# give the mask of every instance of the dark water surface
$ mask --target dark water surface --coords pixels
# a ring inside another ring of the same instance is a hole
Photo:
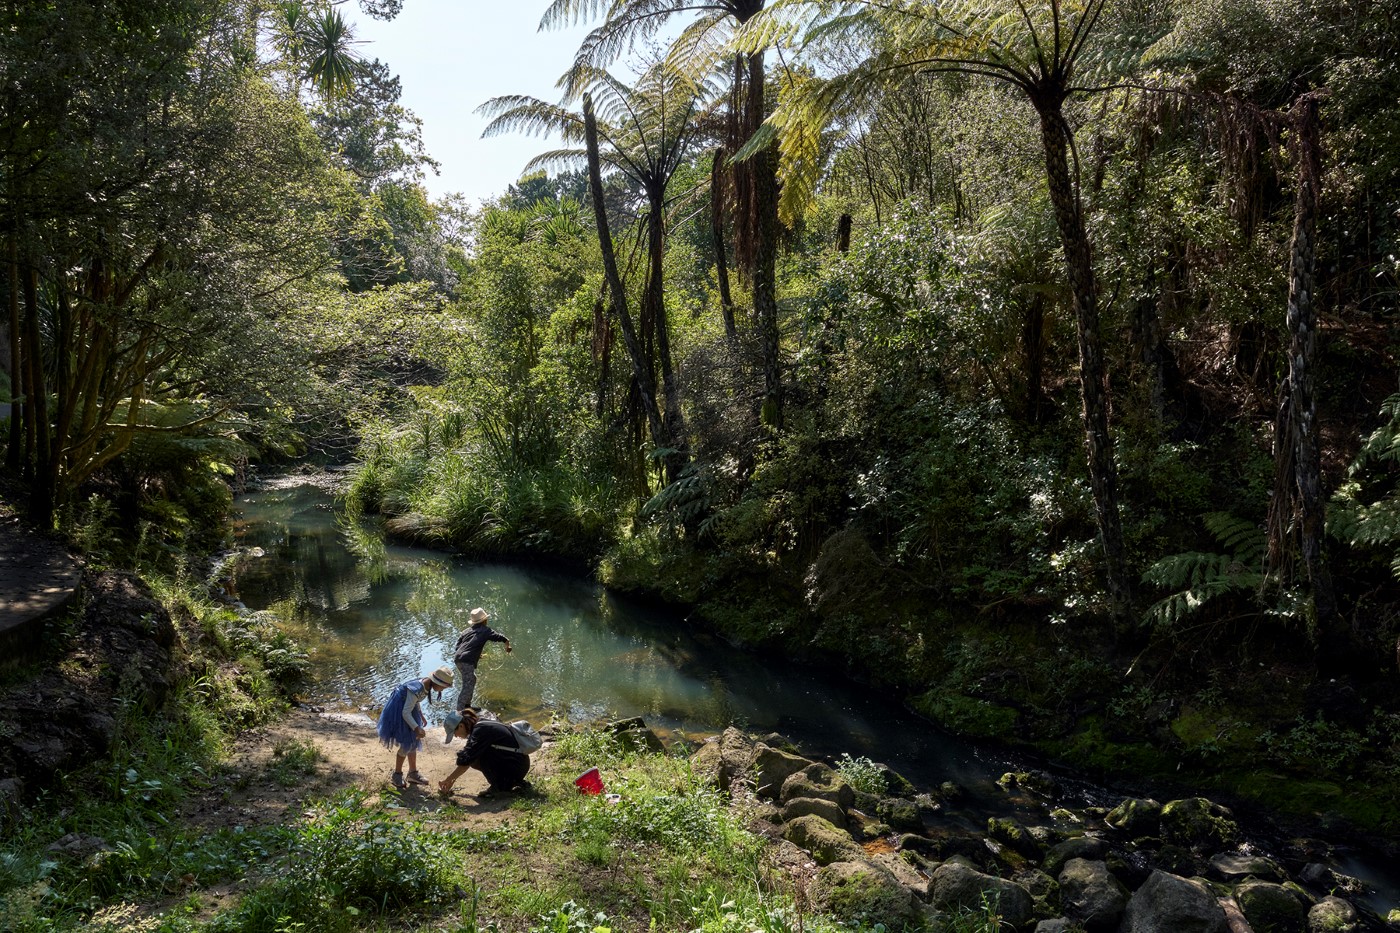
[[[487,608],[494,628],[512,639],[513,654],[492,643],[483,658],[474,702],[509,718],[525,717],[540,725],[556,714],[573,721],[641,715],[653,729],[708,734],[734,723],[751,732],[777,731],[798,743],[809,757],[862,756],[887,763],[924,788],[953,780],[968,792],[950,822],[984,828],[987,814],[1017,815],[1033,823],[1046,821],[1033,803],[1009,796],[994,783],[1001,774],[1025,764],[946,735],[875,691],[770,657],[750,655],[696,629],[681,612],[622,598],[579,576],[544,568],[464,560],[438,550],[385,544],[369,525],[352,526],[341,519],[329,491],[291,476],[238,499],[236,534],[241,548],[262,548],[263,556],[244,563],[236,578],[237,595],[250,609],[295,608],[293,633],[312,653],[315,681],[311,701],[333,709],[359,709],[374,715],[394,684],[451,663],[451,651],[474,606]],[[1392,862],[1345,852],[1339,866],[1378,888],[1369,905],[1382,912],[1400,904],[1400,873]],[[1111,806],[1122,798],[1081,783],[1070,806],[1094,803]],[[431,722],[440,722],[455,694],[449,689],[444,700],[425,710]]]

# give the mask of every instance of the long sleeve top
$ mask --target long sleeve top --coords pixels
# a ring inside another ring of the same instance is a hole
[[[476,666],[487,642],[509,642],[508,638],[492,629],[486,624],[471,626],[459,636],[454,652],[455,664]]]

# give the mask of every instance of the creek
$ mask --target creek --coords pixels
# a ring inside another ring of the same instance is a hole
[[[239,547],[258,556],[240,562],[234,584],[239,599],[252,610],[277,607],[313,660],[313,683],[307,701],[330,710],[360,710],[372,716],[395,684],[451,662],[452,649],[474,606],[488,609],[492,627],[511,638],[513,653],[489,644],[481,663],[474,704],[543,726],[554,715],[573,722],[640,716],[658,733],[703,737],[733,724],[753,733],[779,732],[799,745],[806,756],[836,761],[843,754],[884,762],[923,788],[953,781],[965,793],[944,816],[954,827],[984,829],[988,816],[1013,816],[1032,826],[1047,819],[1038,802],[1003,789],[996,781],[1004,772],[1027,769],[1025,760],[950,737],[877,691],[828,674],[734,648],[688,621],[683,611],[621,597],[575,573],[540,566],[472,561],[441,551],[386,542],[372,521],[348,522],[321,478],[285,477],[238,498],[235,534]],[[1381,913],[1400,904],[1400,870],[1389,860],[1339,848],[1334,866],[1371,884],[1376,893],[1366,901]],[[1060,775],[1066,807],[1113,806],[1124,796]],[[440,722],[455,695],[451,689],[427,712],[430,722]],[[860,632],[852,631],[851,651],[860,651]]]

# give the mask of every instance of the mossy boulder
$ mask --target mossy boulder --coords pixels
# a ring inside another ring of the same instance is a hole
[[[829,864],[818,870],[807,891],[813,906],[853,925],[871,926],[878,923],[895,928],[915,924],[920,914],[920,906],[916,897],[885,870],[861,861],[842,861]]]
[[[819,865],[825,865],[844,860],[859,860],[863,852],[848,833],[820,816],[810,814],[794,819],[784,825],[783,838],[808,851]]]
[[[1333,896],[1323,898],[1311,907],[1307,915],[1308,933],[1358,933],[1362,928],[1360,915],[1356,908],[1346,900]]]
[[[735,780],[742,778],[749,773],[755,754],[755,744],[740,730],[730,726],[715,740],[707,742],[691,756],[692,771],[699,777],[727,792]]]
[[[920,810],[913,801],[903,798],[892,797],[880,799],[876,804],[874,812],[877,817],[898,832],[919,832],[923,830],[924,825]]]
[[[1262,856],[1220,853],[1209,859],[1210,876],[1219,880],[1233,882],[1252,877],[1257,880],[1282,881],[1287,875],[1274,861]]]
[[[819,816],[839,828],[848,829],[847,814],[835,802],[819,798],[795,797],[784,804],[781,810],[782,822],[791,822],[804,816],[811,815]]]
[[[1128,901],[1128,892],[1110,873],[1104,862],[1076,858],[1068,861],[1059,874],[1060,900],[1064,914],[1081,925],[1088,933],[1109,933],[1117,928]]]
[[[1042,861],[1042,869],[1052,876],[1057,876],[1067,861],[1074,858],[1094,860],[1103,860],[1108,853],[1108,844],[1103,840],[1095,837],[1083,836],[1066,840],[1052,847],[1046,854]]]
[[[1194,797],[1169,802],[1163,806],[1160,817],[1162,838],[1166,841],[1198,850],[1216,851],[1232,847],[1239,838],[1239,828],[1229,810],[1203,797]]]
[[[992,817],[988,819],[987,828],[988,836],[1025,858],[1037,862],[1043,858],[1044,851],[1041,845],[1022,824],[1013,819]]]
[[[659,754],[665,751],[664,745],[659,737],[651,729],[643,727],[617,731],[616,736],[618,742],[624,750],[638,753]]]
[[[1108,825],[1119,830],[1132,839],[1155,836],[1159,833],[1161,816],[1163,808],[1161,802],[1148,798],[1127,798],[1107,814],[1104,822]]]
[[[843,809],[849,809],[854,804],[854,792],[850,785],[838,772],[826,765],[817,763],[810,765],[786,778],[781,786],[780,801],[785,802],[796,797],[806,797],[831,800]]]
[[[1235,900],[1255,933],[1306,933],[1308,920],[1308,907],[1291,891],[1281,885],[1265,882],[1248,882],[1238,887],[1234,893]]]
[[[791,775],[811,766],[813,762],[787,750],[759,744],[755,750],[752,764],[753,780],[756,793],[761,797],[775,798],[779,796],[784,783]]]
[[[1119,933],[1229,933],[1226,916],[1215,895],[1201,882],[1173,875],[1156,870],[1130,898],[1119,929]]]
[[[1006,922],[1015,928],[1023,928],[1029,924],[1034,914],[1034,902],[1029,892],[1019,884],[991,875],[985,874],[958,862],[948,862],[939,867],[933,874],[930,887],[930,903],[944,911],[980,910],[984,903],[992,904]]]

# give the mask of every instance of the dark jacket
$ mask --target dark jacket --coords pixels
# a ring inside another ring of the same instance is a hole
[[[459,636],[454,652],[454,663],[461,665],[476,665],[486,644],[491,641],[502,642],[508,641],[507,637],[495,631],[485,624],[471,626]]]
[[[466,744],[457,754],[456,761],[459,766],[479,768],[492,790],[510,790],[521,784],[529,770],[530,757],[519,749],[513,732],[504,723],[488,720],[481,720],[473,727]]]

